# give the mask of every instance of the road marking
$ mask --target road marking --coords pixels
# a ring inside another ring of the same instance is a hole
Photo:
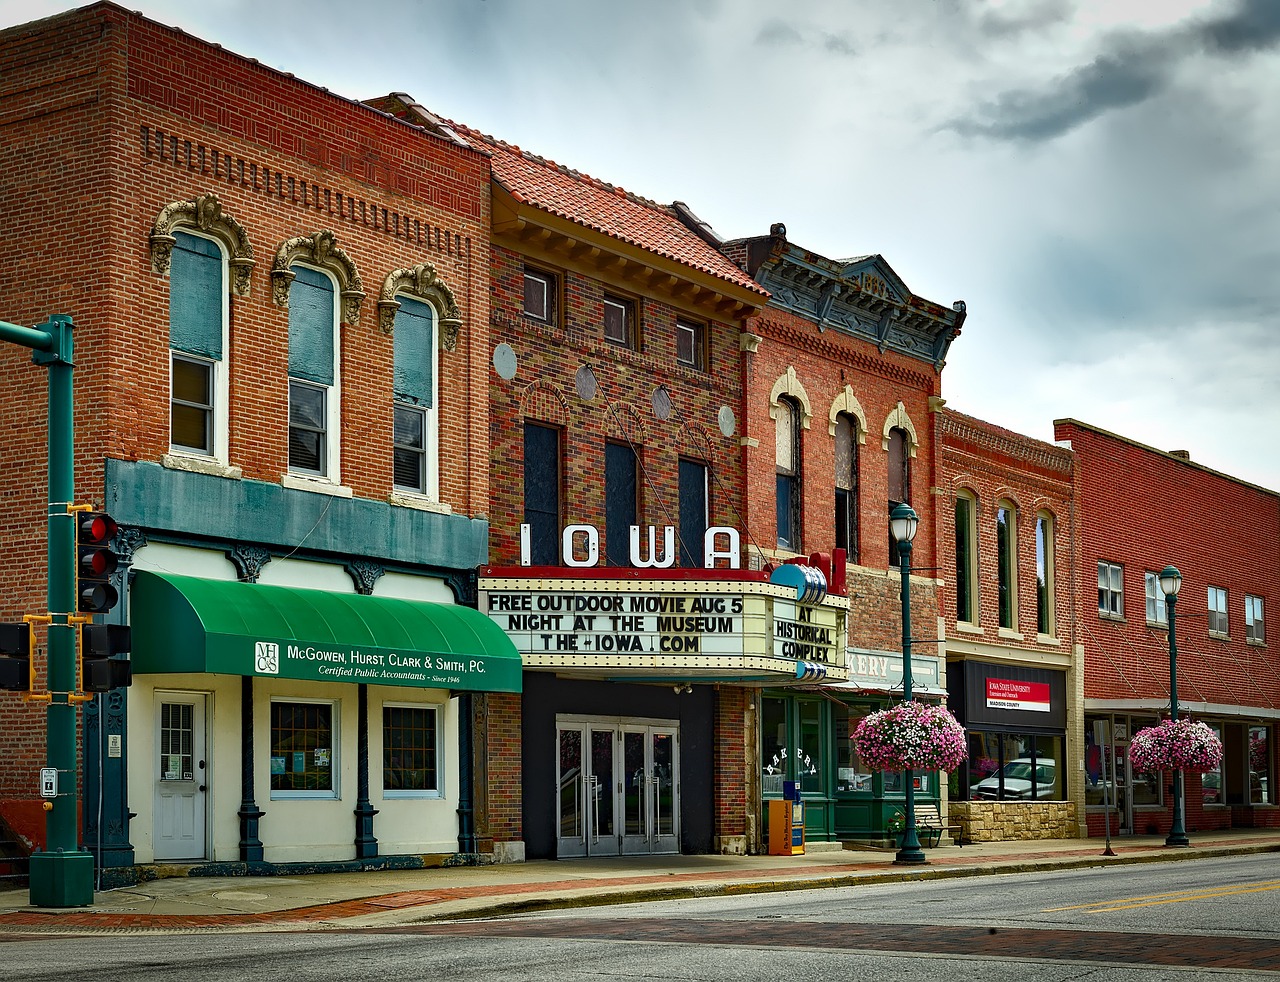
[[[1129,898],[1108,900],[1087,904],[1045,909],[1041,913],[1080,910],[1090,913],[1110,912],[1189,901],[1252,893],[1280,890],[1280,880],[1272,880],[1246,886],[1225,887],[1202,891],[1181,891]]]

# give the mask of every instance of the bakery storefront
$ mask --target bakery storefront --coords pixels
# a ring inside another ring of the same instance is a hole
[[[741,799],[744,772],[759,773],[751,747],[744,765],[744,728],[755,730],[756,695],[762,687],[808,686],[845,676],[843,640],[848,598],[829,594],[824,573],[791,563],[779,570],[582,567],[488,567],[479,578],[480,607],[519,649],[525,668],[522,699],[523,836],[528,858],[726,851],[716,824],[717,787]],[[731,765],[716,749],[733,746],[739,759]],[[722,698],[726,689],[742,690],[736,703]],[[724,708],[741,705],[735,718]]]

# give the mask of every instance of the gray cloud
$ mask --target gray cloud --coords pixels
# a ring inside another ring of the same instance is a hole
[[[1188,59],[1201,52],[1220,57],[1246,55],[1276,47],[1280,40],[1280,4],[1275,0],[1241,0],[1231,12],[1218,17],[1145,34],[1118,31],[1103,39],[1103,50],[1090,64],[1078,68],[1045,87],[1005,91],[975,113],[953,119],[946,127],[965,136],[980,136],[997,140],[1039,142],[1050,141],[1112,111],[1140,104],[1159,95],[1171,84],[1179,67]]]

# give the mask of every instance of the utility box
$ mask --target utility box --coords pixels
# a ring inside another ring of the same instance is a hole
[[[798,782],[784,782],[784,799],[767,800],[767,846],[769,855],[796,855],[805,853],[805,834],[804,805],[800,798]]]

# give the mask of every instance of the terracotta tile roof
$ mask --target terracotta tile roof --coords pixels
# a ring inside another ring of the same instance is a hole
[[[450,120],[447,125],[459,134],[484,146],[492,153],[492,177],[521,202],[745,288],[766,298],[768,292],[678,219],[673,208],[659,204],[496,139]]]

